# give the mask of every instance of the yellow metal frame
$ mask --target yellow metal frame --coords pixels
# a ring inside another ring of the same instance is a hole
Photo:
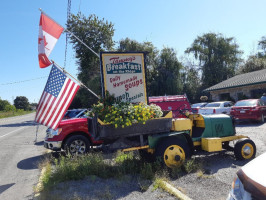
[[[149,147],[149,145],[147,145],[145,146],[133,147],[125,149],[122,150],[122,152],[132,151],[137,150],[144,149],[148,149]]]
[[[234,135],[236,136],[231,136],[219,138],[217,138],[217,141],[221,143],[225,142],[230,141],[238,140],[244,138],[249,138],[249,137],[242,135]],[[216,148],[216,147],[211,146],[213,144],[206,144],[206,142],[203,144],[202,141],[194,141],[193,144],[195,146],[203,146],[204,144],[204,148],[206,149],[201,148],[204,150],[207,149],[212,150],[210,149],[215,149],[215,151],[220,151],[216,149],[219,149],[219,147]],[[206,138],[204,138],[208,140],[209,139],[211,141],[212,138]],[[211,147],[206,147],[206,145],[211,145],[209,146]]]

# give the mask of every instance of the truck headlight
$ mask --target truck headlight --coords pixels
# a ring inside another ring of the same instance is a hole
[[[59,129],[54,130],[50,128],[49,129],[48,128],[46,132],[47,134],[47,138],[53,138],[55,136],[60,134],[62,130],[62,128],[57,128]]]

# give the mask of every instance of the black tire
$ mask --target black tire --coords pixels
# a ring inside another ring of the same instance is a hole
[[[248,139],[242,139],[237,141],[234,147],[234,152],[236,159],[241,160],[249,160],[254,158],[256,154],[256,146],[252,140]]]
[[[74,135],[70,137],[69,137],[66,142],[64,146],[64,150],[65,150],[67,154],[76,155],[82,155],[88,152],[89,152],[90,148],[90,142],[85,136],[81,135]]]
[[[155,150],[155,154],[156,158],[159,158],[161,162],[165,165],[170,168],[173,168],[181,166],[185,160],[186,159],[191,157],[191,151],[187,142],[179,139],[173,136],[174,137],[169,137],[165,138],[160,141],[159,142]]]

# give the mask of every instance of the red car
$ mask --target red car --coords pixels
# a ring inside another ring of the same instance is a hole
[[[235,120],[255,120],[259,122],[264,123],[265,118],[266,114],[266,105],[264,105],[264,102],[259,99],[248,99],[244,100],[241,100],[237,102],[236,103],[231,109],[230,115],[232,115],[233,116]]]

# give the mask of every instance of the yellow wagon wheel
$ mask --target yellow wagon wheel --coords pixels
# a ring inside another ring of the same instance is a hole
[[[162,158],[161,159],[161,160],[167,167],[172,168],[178,167],[182,165],[185,160],[186,159],[190,157],[191,152],[187,142],[174,137],[167,137],[160,141],[156,149],[156,153],[155,151],[156,157]]]
[[[256,154],[256,147],[253,141],[249,139],[243,139],[245,140],[240,140],[235,144],[234,151],[235,157],[239,160],[246,160],[254,158]]]

